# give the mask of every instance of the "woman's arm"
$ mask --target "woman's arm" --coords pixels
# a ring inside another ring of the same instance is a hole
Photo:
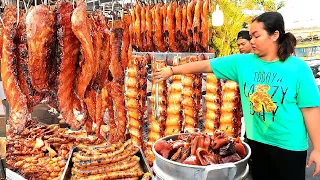
[[[305,121],[306,126],[311,140],[313,144],[313,148],[314,148],[311,154],[308,162],[307,167],[311,166],[311,165],[314,161],[316,166],[313,176],[314,176],[319,173],[320,173],[320,107],[314,107],[310,108],[301,108]]]
[[[200,61],[188,63],[186,64],[173,67],[168,67],[160,69],[155,73],[153,75],[154,77],[157,81],[158,82],[168,79],[169,77],[173,75],[184,74],[206,73],[212,73],[212,70],[210,64],[210,60],[202,60],[204,61]]]

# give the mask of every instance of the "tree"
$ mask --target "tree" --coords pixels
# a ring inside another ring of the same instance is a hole
[[[237,35],[242,26],[245,21],[246,17],[241,13],[242,9],[243,8],[239,6],[238,7],[236,2],[231,2],[228,0],[218,0],[218,3],[221,9],[224,13],[224,24],[220,27],[214,27],[212,28],[213,32],[213,37],[211,42],[211,46],[215,49],[218,56],[222,56],[229,55],[233,53],[237,52],[236,42],[235,38]]]
[[[281,1],[277,3],[276,4],[275,0],[242,0],[243,6],[245,8],[259,10],[264,10],[266,12],[273,12],[277,11],[286,5],[284,1]]]
[[[236,53],[238,53],[238,50],[236,42],[237,33],[243,28],[244,28],[244,24],[250,24],[253,17],[244,15],[242,12],[243,9],[257,10],[272,11],[277,11],[285,5],[283,1],[279,3],[275,3],[275,0],[240,0],[236,1],[224,0],[217,0],[217,2],[224,14],[224,24],[220,27],[212,27],[213,36],[209,44],[209,45],[215,49],[217,56],[224,56]],[[215,9],[216,4],[214,2],[211,9]]]

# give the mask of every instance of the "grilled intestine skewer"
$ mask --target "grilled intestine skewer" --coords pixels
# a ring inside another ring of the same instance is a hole
[[[213,73],[207,73],[206,82],[206,93],[205,97],[206,105],[206,113],[205,118],[206,120],[204,125],[205,129],[204,132],[209,133],[213,133],[214,131],[215,130],[219,128],[220,122],[221,99],[221,84],[220,82]]]
[[[148,106],[152,107],[152,111],[151,116],[149,116],[150,120],[150,124],[149,128],[148,137],[147,147],[145,151],[146,157],[148,160],[149,164],[152,164],[155,158],[153,153],[151,149],[153,143],[165,135],[166,124],[167,114],[167,91],[168,93],[167,87],[167,83],[166,81],[158,82],[158,102],[156,102],[156,80],[152,78],[152,86],[151,90],[150,105]],[[166,66],[166,61],[162,60],[158,61],[154,60],[152,64],[152,73],[155,73],[157,69],[160,69]],[[159,119],[156,119],[156,114],[158,110]],[[154,103],[158,103],[158,109],[155,109],[156,104]]]
[[[183,88],[182,91],[183,101],[182,99],[184,122],[184,130],[188,132],[193,132],[194,129],[198,127],[198,123],[196,110],[195,103],[196,97],[194,88],[195,86],[194,81],[195,75],[191,74],[187,74],[183,76],[182,80],[182,84]],[[185,64],[190,62],[190,57],[186,57],[181,60],[181,64]]]
[[[126,81],[126,105],[128,109],[128,116],[129,130],[133,144],[144,148],[143,139],[143,121],[145,110],[145,100],[146,95],[145,91],[146,81],[145,77],[146,69],[146,65],[144,57],[140,56],[134,56],[130,59],[128,69],[128,77]]]
[[[227,80],[223,86],[222,89],[222,101],[221,110],[220,125],[219,129],[225,131],[228,136],[232,137],[236,137],[240,136],[241,130],[241,106],[239,105],[240,101],[240,97],[238,84],[237,83],[233,81]]]
[[[188,132],[192,132],[196,130],[198,127],[198,120],[201,107],[201,103],[202,95],[201,91],[202,87],[202,80],[201,75],[203,74],[194,74],[192,75],[188,74],[183,76],[182,81],[183,90],[182,91],[183,98],[182,105],[183,103],[184,124],[184,131],[188,130]],[[189,56],[181,60],[182,65],[183,64],[193,62],[200,60],[204,57],[198,56],[200,57],[194,56]]]
[[[168,102],[167,113],[168,115],[166,121],[166,127],[165,134],[166,136],[174,134],[177,134],[183,131],[182,126],[182,106],[181,102],[182,96],[181,94],[182,90],[182,85],[181,83],[182,75],[173,75],[171,79],[172,79],[172,84],[169,86],[168,91],[169,92],[168,97]],[[180,59],[179,57],[175,57],[173,61],[173,65],[176,66],[180,63]]]

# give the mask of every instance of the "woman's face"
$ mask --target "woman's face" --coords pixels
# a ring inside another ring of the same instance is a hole
[[[250,31],[249,32],[251,37],[251,41],[250,41],[253,51],[253,53],[261,57],[268,55],[272,51],[274,51],[275,47],[274,49],[275,44],[277,47],[277,40],[279,35],[278,32],[273,34],[274,35],[269,35],[267,31],[264,28],[264,24],[261,22],[254,21],[251,25],[250,27]]]

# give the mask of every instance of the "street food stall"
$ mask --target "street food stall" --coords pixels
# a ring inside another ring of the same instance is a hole
[[[172,176],[180,180],[183,172],[195,173],[192,179],[210,179],[221,178],[242,179],[248,174],[249,168],[247,164],[250,153],[250,147],[240,139],[242,112],[238,86],[235,82],[218,80],[212,73],[189,75],[176,75],[166,81],[158,83],[151,78],[156,69],[215,58],[215,53],[208,43],[212,36],[209,29],[209,15],[212,5],[210,0],[196,0],[178,3],[136,2],[122,5],[113,2],[97,4],[100,8],[96,8],[96,1],[89,7],[90,2],[80,1],[50,1],[29,3],[5,4],[0,24],[1,62],[1,72],[5,94],[10,106],[10,114],[6,127],[6,165],[8,178],[41,179],[165,179]],[[42,113],[35,114],[35,108],[40,106],[47,112],[53,115],[52,119],[46,120]],[[170,165],[176,172],[166,168],[165,164]],[[198,158],[202,161],[191,161]]]

